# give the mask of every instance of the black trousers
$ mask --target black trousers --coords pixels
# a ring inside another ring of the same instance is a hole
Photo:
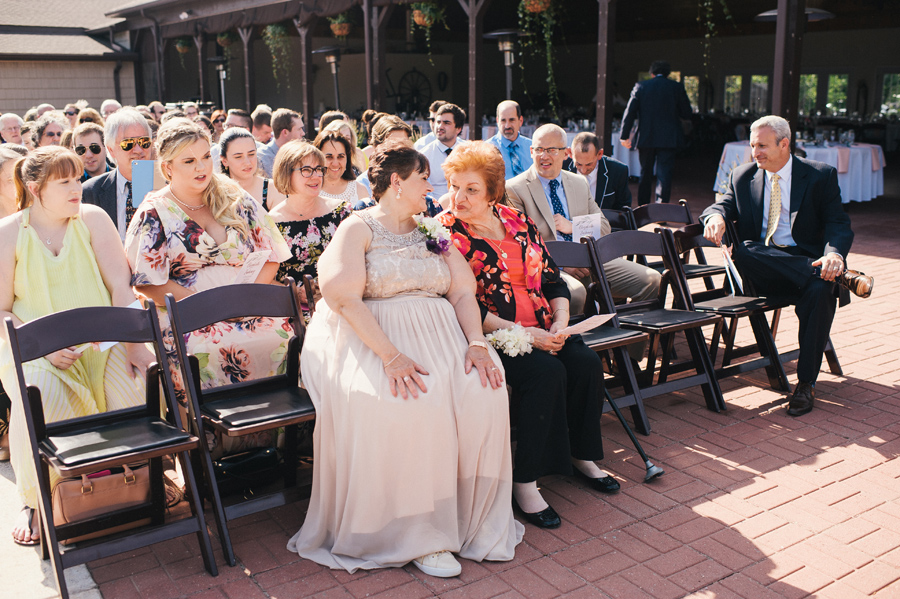
[[[651,189],[655,166],[656,186],[656,196],[662,203],[669,203],[671,193],[672,175],[676,150],[672,148],[638,148],[641,168],[641,174],[638,189],[638,205],[645,205],[651,202]]]
[[[599,356],[585,345],[580,336],[572,336],[555,356],[540,350],[512,358],[499,353],[505,369],[507,383],[512,386],[514,404],[511,408],[517,441],[514,461],[513,482],[532,482],[545,475],[556,474],[567,475],[573,473],[570,458],[590,461],[602,459],[603,453],[600,426],[603,386],[602,364]]]
[[[766,246],[761,242],[747,241],[734,247],[734,260],[744,277],[749,277],[759,295],[786,298],[795,304],[795,311],[799,320],[799,356],[797,368],[798,379],[803,382],[814,383],[818,376],[836,309],[835,283],[826,281],[813,272],[812,263],[821,256],[812,256],[797,246],[781,248]]]

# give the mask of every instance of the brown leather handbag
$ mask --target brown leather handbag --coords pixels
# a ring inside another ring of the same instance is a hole
[[[57,527],[62,525],[85,520],[113,511],[137,506],[150,501],[151,494],[149,464],[143,463],[132,467],[126,466],[76,478],[61,480],[53,490],[52,499],[54,522]],[[151,522],[148,518],[62,541],[66,544],[87,540],[146,525]]]

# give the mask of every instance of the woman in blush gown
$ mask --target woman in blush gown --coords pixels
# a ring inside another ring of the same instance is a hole
[[[406,144],[386,144],[373,158],[369,173],[377,205],[346,218],[318,262],[322,298],[308,328],[301,361],[302,379],[316,406],[313,489],[305,524],[289,543],[287,548],[328,567],[350,571],[403,566],[410,562],[430,576],[457,576],[462,569],[453,554],[472,560],[510,561],[525,529],[513,519],[511,507],[512,483],[508,403],[501,362],[482,334],[472,271],[448,239],[441,244],[418,229],[414,216],[423,211],[429,191],[427,159]]]

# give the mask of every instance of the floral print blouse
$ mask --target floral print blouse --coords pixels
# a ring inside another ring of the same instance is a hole
[[[317,275],[316,269],[318,260],[325,248],[329,244],[341,222],[353,213],[349,202],[342,202],[329,213],[311,219],[296,221],[288,221],[276,223],[290,250],[292,256],[280,264],[276,279],[282,283],[286,277],[291,276],[298,285],[302,285],[304,275],[309,275],[316,279]]]
[[[517,241],[522,249],[522,258],[525,270],[525,284],[528,296],[531,302],[530,306],[516,306],[514,293],[508,277],[506,264],[495,248],[483,238],[471,231],[466,223],[458,219],[448,210],[437,217],[450,231],[454,244],[467,260],[475,275],[477,286],[476,295],[482,311],[482,319],[488,311],[506,320],[516,321],[516,310],[533,309],[537,322],[548,331],[552,323],[551,312],[548,300],[560,297],[570,298],[570,294],[535,225],[527,216],[509,207],[498,204],[492,208],[508,233]]]

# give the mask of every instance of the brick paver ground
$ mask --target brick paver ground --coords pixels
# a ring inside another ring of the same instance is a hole
[[[329,570],[286,551],[285,543],[303,522],[305,504],[291,505],[233,522],[232,531],[239,566],[227,567],[217,549],[220,576],[211,579],[203,570],[194,539],[170,541],[138,552],[92,563],[88,566],[105,599],[190,597],[194,599],[432,597],[476,599],[484,597],[575,598],[800,598],[900,597],[900,382],[900,272],[900,176],[894,175],[880,200],[850,208],[856,235],[850,265],[877,277],[874,296],[840,310],[831,334],[844,370],[842,377],[824,371],[818,381],[816,410],[797,420],[784,415],[785,394],[771,390],[762,371],[721,382],[729,410],[719,415],[706,410],[700,390],[689,390],[653,399],[647,405],[653,433],[640,441],[667,474],[649,484],[642,483],[644,468],[618,423],[608,414],[603,421],[607,469],[622,482],[621,494],[603,497],[572,478],[552,477],[542,481],[545,495],[563,518],[563,527],[548,532],[529,525],[512,563],[464,563],[461,577],[447,580],[428,577],[411,567],[353,574]],[[690,196],[695,215],[709,202],[707,172],[700,183],[676,183],[675,196]],[[796,317],[786,311],[776,341],[783,352],[796,347]],[[739,338],[747,341],[749,326],[744,322]],[[787,373],[795,381],[793,363]]]

